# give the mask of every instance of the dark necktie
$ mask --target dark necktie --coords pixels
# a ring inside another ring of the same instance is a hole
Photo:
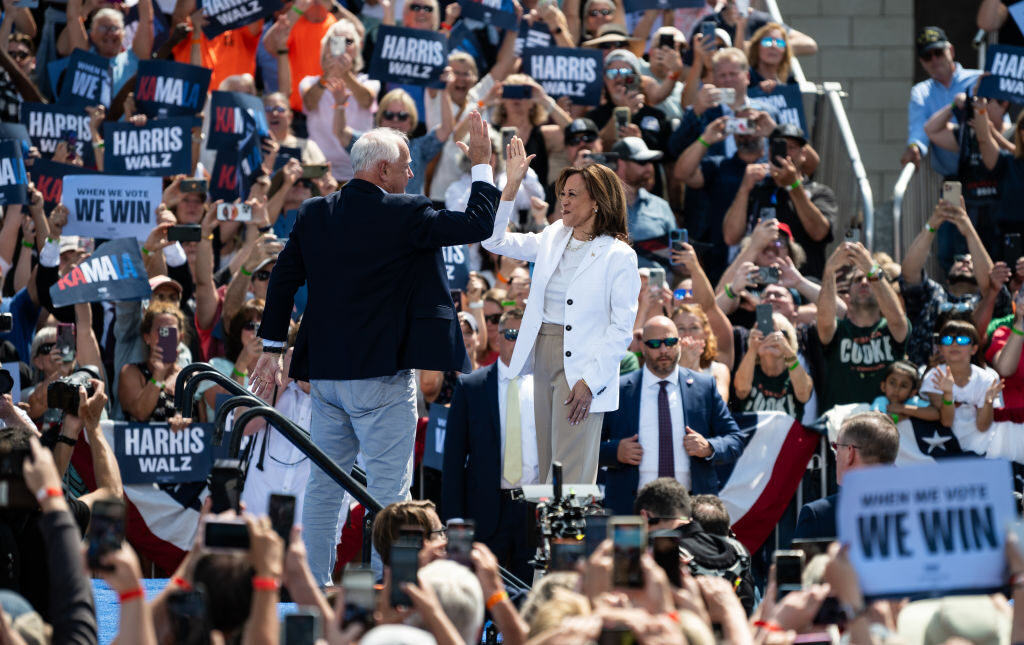
[[[658,459],[658,476],[674,478],[675,476],[673,439],[672,426],[667,392],[668,380],[659,381],[660,390],[658,396],[658,424],[659,428]]]

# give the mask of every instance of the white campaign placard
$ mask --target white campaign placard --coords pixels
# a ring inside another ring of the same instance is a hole
[[[900,467],[884,466],[859,469],[845,473],[836,517],[840,542],[850,545],[849,554],[866,597],[900,597],[910,595],[943,595],[948,592],[985,591],[1000,588],[1006,581],[1004,546],[1006,528],[1016,517],[1012,488],[1013,476],[1009,461],[967,458],[942,460],[931,464]]]
[[[98,175],[66,175],[63,181],[62,203],[69,209],[68,224],[63,230],[63,234],[103,239],[134,237],[141,241],[145,240],[156,224],[156,210],[162,199],[162,177],[96,174]]]

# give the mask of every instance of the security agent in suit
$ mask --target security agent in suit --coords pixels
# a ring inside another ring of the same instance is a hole
[[[846,472],[858,469],[894,463],[899,451],[899,431],[890,416],[880,412],[872,411],[853,415],[844,420],[837,435],[837,440],[831,443],[836,456],[836,483],[841,486]],[[793,539],[836,538],[837,534],[836,514],[838,498],[836,494],[805,504],[800,510]]]
[[[662,315],[649,319],[643,330],[644,368],[620,378],[620,406],[616,412],[606,416],[602,433],[601,464],[607,467],[605,482],[605,505],[616,514],[630,514],[638,489],[659,477],[672,477],[696,494],[717,494],[722,486],[714,466],[735,462],[742,452],[743,440],[737,425],[718,392],[712,378],[678,366],[680,352],[678,331],[672,320]]]
[[[464,149],[474,164],[472,192],[465,212],[435,211],[425,196],[403,194],[411,175],[409,150],[404,135],[386,128],[371,130],[352,147],[351,155],[356,177],[335,194],[303,202],[288,242],[271,275],[260,333],[265,349],[251,377],[252,391],[266,397],[280,380],[283,352],[295,291],[305,282],[309,295],[291,366],[292,375],[308,373],[313,401],[311,432],[313,441],[347,472],[361,451],[365,461],[368,491],[384,505],[407,498],[412,477],[416,403],[413,369],[470,371],[469,363],[449,289],[441,247],[476,242],[490,235],[500,193],[494,186],[490,164],[491,146],[486,124],[476,112],[470,117],[471,139]],[[329,583],[334,564],[339,515],[343,497],[336,483],[319,469],[314,469],[306,494],[302,519],[312,572],[320,583]],[[380,561],[374,552],[375,569]]]
[[[498,325],[499,361],[459,378],[448,415],[445,439],[441,514],[443,519],[466,518],[475,520],[475,539],[487,545],[500,561],[522,580],[532,580],[528,531],[530,524],[522,486],[540,483],[534,418],[532,374],[513,375],[509,367],[523,315],[522,310],[514,309],[503,314]]]

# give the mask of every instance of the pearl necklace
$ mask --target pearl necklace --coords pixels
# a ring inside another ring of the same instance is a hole
[[[573,246],[573,242],[578,240],[576,240],[571,235],[567,243],[566,251],[571,252],[577,252],[581,250],[589,244],[593,240],[579,241],[579,246]]]

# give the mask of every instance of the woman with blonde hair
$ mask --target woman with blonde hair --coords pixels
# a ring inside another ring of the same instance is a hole
[[[788,40],[786,29],[778,23],[770,22],[758,29],[751,37],[748,54],[750,81],[750,86],[759,86],[765,93],[771,93],[777,85],[795,84],[796,80],[791,71],[792,52]]]
[[[631,340],[640,287],[636,254],[628,243],[625,193],[617,174],[602,165],[563,169],[555,187],[560,199],[561,218],[538,233],[509,233],[507,229],[514,198],[531,160],[521,139],[514,136],[508,148],[507,181],[497,213],[492,236],[481,243],[489,251],[535,263],[529,298],[508,372],[515,379],[532,362],[534,366],[534,402],[539,471],[544,482],[550,481],[551,462],[562,462],[564,482],[589,484],[596,481],[603,414],[619,408],[619,364]]]
[[[510,74],[503,83],[496,84],[492,92],[499,97],[492,120],[496,128],[513,127],[517,130],[516,134],[524,141],[526,153],[536,155],[531,169],[535,172],[541,183],[547,185],[549,181],[549,167],[548,156],[564,150],[564,130],[571,122],[571,116],[560,107],[546,92],[543,87],[526,74]],[[546,125],[549,114],[554,123]]]
[[[734,410],[748,412],[781,411],[798,420],[803,417],[803,406],[810,398],[813,391],[813,381],[797,356],[797,336],[793,325],[781,314],[776,313],[772,316],[774,331],[766,336],[756,325],[750,332],[747,351],[736,371],[733,381],[736,396]]]
[[[708,317],[700,306],[693,304],[680,304],[672,313],[672,319],[678,329],[680,340],[680,353],[679,366],[712,376],[715,380],[717,389],[725,402],[729,403],[729,395],[731,376],[729,368],[724,364],[716,359],[718,355],[718,340],[711,327]]]

